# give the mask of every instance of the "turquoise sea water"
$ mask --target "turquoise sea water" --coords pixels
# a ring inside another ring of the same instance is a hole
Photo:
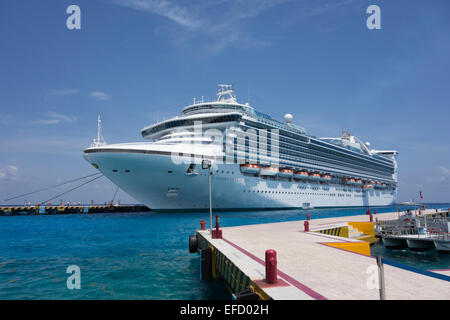
[[[147,213],[84,214],[40,216],[16,216],[0,217],[0,299],[231,299],[230,295],[221,282],[203,282],[199,280],[199,255],[188,253],[188,236],[199,228],[199,223],[202,219],[209,220],[208,213],[162,214]],[[362,214],[366,209],[327,209],[249,212],[232,212],[220,213],[222,226],[230,226],[306,219],[306,213],[311,213],[311,219]],[[438,253],[434,250],[423,253],[412,253],[407,250],[393,251],[387,250],[378,245],[374,249],[374,253],[382,253],[386,258],[423,269],[443,269],[450,268],[450,255]],[[78,265],[81,270],[81,290],[67,290],[66,282],[68,275],[65,270],[71,265]],[[377,212],[397,211],[397,207],[377,208]],[[427,206],[431,208],[450,207],[449,203]]]

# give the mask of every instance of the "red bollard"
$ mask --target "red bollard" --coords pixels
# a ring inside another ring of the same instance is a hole
[[[304,230],[305,232],[309,232],[309,221],[305,220],[307,221],[304,221]]]
[[[266,249],[265,255],[266,279],[265,279],[267,283],[271,283],[272,284],[277,282],[277,264],[276,251],[272,249],[268,249],[267,251]]]
[[[421,215],[422,214],[420,209],[419,211],[419,215]]]
[[[215,230],[212,230],[212,239],[222,239],[222,230],[218,229],[220,228],[219,221],[220,223],[219,215],[216,215],[216,221]]]
[[[310,214],[308,212],[307,217],[308,222],[310,219]]]
[[[205,226],[206,224],[205,220],[201,220],[200,224],[201,226],[201,230],[205,230]]]
[[[374,209],[374,213],[372,214],[376,214],[376,209]]]
[[[366,215],[370,215],[371,213],[370,208],[368,208],[366,212]]]
[[[372,213],[369,213],[369,216],[370,222],[373,222],[373,217]]]

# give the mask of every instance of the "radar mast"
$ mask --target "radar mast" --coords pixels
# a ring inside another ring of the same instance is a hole
[[[217,98],[218,96],[217,101],[229,103],[235,103],[237,102],[236,97],[234,94],[234,89],[233,91],[232,85],[224,84],[219,84],[218,87]]]
[[[98,118],[97,125],[98,123],[97,130],[97,138],[93,140],[92,144],[91,142],[91,147],[99,147],[107,144],[103,137],[102,133],[102,129],[101,122],[100,113],[98,114]]]

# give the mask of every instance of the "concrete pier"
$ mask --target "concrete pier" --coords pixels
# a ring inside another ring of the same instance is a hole
[[[344,299],[360,300],[371,299],[380,299],[378,284],[378,271],[376,259],[370,256],[370,243],[365,241],[331,234],[341,233],[343,228],[348,227],[350,222],[367,223],[369,219],[368,215],[309,220],[309,232],[305,232],[304,221],[295,221],[223,228],[223,239],[212,239],[209,230],[200,230],[196,232],[200,249],[211,248],[213,272],[215,278],[223,279],[233,291],[238,292],[249,289],[258,294],[260,299],[307,299],[320,300],[331,299],[335,300]],[[436,272],[418,272],[384,264],[384,274],[386,299],[450,299],[450,284],[447,269]],[[277,251],[278,283],[270,284],[265,281],[265,252],[269,248]],[[398,212],[375,214],[375,218],[388,220],[397,218]],[[428,210],[423,214],[433,214],[436,210]],[[327,233],[323,230],[335,230]]]

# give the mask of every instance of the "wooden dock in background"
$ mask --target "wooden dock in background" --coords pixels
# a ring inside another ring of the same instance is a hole
[[[126,212],[146,212],[151,211],[149,208],[143,205],[70,205],[48,206],[37,205],[33,206],[0,206],[0,216],[34,215],[46,215],[77,214],[109,213]]]

